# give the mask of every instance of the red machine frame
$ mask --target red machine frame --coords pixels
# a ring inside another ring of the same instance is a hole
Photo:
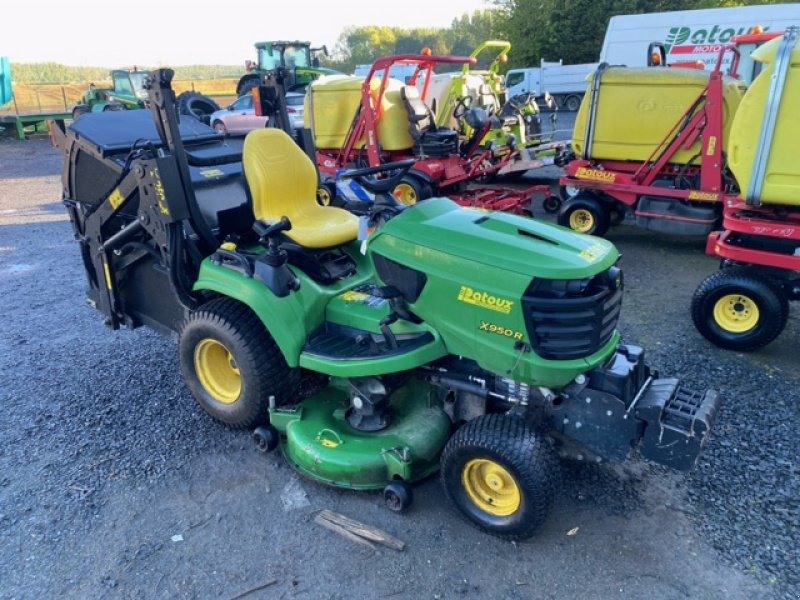
[[[417,162],[409,172],[432,186],[434,192],[444,192],[455,201],[462,205],[521,213],[525,212],[524,205],[533,192],[543,192],[547,201],[551,197],[548,186],[535,186],[522,191],[506,188],[486,188],[464,191],[455,187],[463,183],[496,173],[512,160],[514,152],[504,152],[506,147],[489,150],[481,149],[477,146],[464,156],[458,153],[443,157],[418,157],[410,150],[394,151],[381,151],[377,125],[380,119],[382,107],[381,101],[385,93],[391,69],[394,65],[416,65],[415,73],[407,80],[407,85],[414,85],[424,76],[420,98],[426,102],[433,72],[436,65],[474,63],[475,59],[468,57],[405,54],[381,58],[375,61],[365,79],[361,89],[361,100],[343,147],[338,150],[316,150],[317,161],[321,174],[334,178],[338,169],[352,167],[357,160],[365,155],[370,166],[412,158]],[[380,72],[381,80],[377,102],[372,99],[371,82]],[[363,141],[364,149],[357,148]]]
[[[717,202],[721,200],[724,192],[722,147],[723,125],[723,74],[721,70],[724,54],[732,51],[734,55],[731,72],[734,76],[739,62],[739,51],[735,46],[730,45],[721,49],[715,69],[711,72],[707,86],[644,162],[607,161],[579,159],[571,161],[565,168],[566,175],[560,179],[561,185],[579,189],[600,192],[630,207],[635,206],[640,196],[644,195],[696,202]],[[682,172],[687,177],[701,176],[699,189],[675,189],[653,186],[656,180],[675,177]],[[677,152],[691,148],[699,138],[701,142],[700,165],[694,165],[683,168],[670,164],[670,160]],[[694,219],[635,211],[637,216],[686,221]]]
[[[800,248],[800,209],[779,205],[763,205],[755,206],[747,204],[737,196],[727,197],[723,215],[723,231],[712,232],[707,239],[706,248],[707,254],[738,263],[756,265],[800,272],[800,255],[788,254],[777,251],[775,247],[783,241],[796,241]],[[754,249],[741,242],[742,236],[767,242],[773,241],[773,249]]]

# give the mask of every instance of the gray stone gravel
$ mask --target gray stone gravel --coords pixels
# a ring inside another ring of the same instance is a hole
[[[650,363],[666,374],[680,375],[694,386],[718,386],[726,400],[715,434],[697,470],[687,477],[634,459],[620,466],[570,465],[554,513],[537,538],[515,546],[474,531],[447,507],[435,478],[419,485],[411,512],[403,517],[385,511],[378,496],[338,491],[298,480],[306,506],[287,506],[287,486],[294,477],[279,456],[255,453],[247,434],[220,427],[198,411],[180,378],[174,343],[146,330],[110,332],[84,303],[84,277],[59,196],[60,159],[44,139],[23,143],[0,139],[0,467],[0,598],[74,597],[79,598],[228,598],[275,578],[277,583],[259,597],[528,598],[709,598],[800,597],[797,427],[800,423],[796,345],[800,328],[797,306],[782,337],[764,350],[746,356],[710,347],[694,330],[687,314],[691,292],[717,265],[702,254],[703,240],[672,239],[621,226],[609,235],[622,251],[627,285],[621,327],[625,340],[646,347]],[[310,520],[318,508],[331,508],[381,527],[410,543],[404,554],[369,553],[316,528]],[[578,535],[565,536],[578,525]]]

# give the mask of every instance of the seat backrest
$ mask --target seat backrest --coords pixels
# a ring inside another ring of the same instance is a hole
[[[478,89],[476,107],[482,108],[490,112],[497,112],[499,108],[497,100],[495,96],[492,92],[491,87],[487,84],[481,84]]]
[[[286,215],[292,222],[294,215],[305,212],[303,205],[307,203],[316,203],[317,174],[313,164],[309,158],[286,133],[279,129],[265,128],[250,132],[245,139],[243,150],[243,160],[245,175],[251,193],[254,216],[258,220],[276,222]]]
[[[434,119],[431,111],[421,98],[418,89],[414,86],[405,85],[401,90],[401,95],[404,104],[407,110],[410,124],[409,131],[415,140],[419,140],[424,132],[434,127]]]
[[[305,248],[329,248],[353,241],[357,238],[359,218],[345,210],[331,206],[323,207],[317,201],[317,174],[314,165],[309,158],[283,130],[269,128],[251,131],[245,139],[243,150],[243,165],[252,200],[253,212],[256,220],[273,223],[286,216],[293,227],[283,233],[286,237]]]

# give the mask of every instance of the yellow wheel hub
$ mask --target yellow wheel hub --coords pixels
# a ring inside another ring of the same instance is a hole
[[[748,297],[740,294],[729,294],[720,298],[714,306],[713,313],[716,323],[723,329],[732,333],[744,333],[753,329],[759,323],[760,313],[758,307],[754,301]]]
[[[400,183],[393,189],[393,194],[396,199],[403,204],[409,206],[416,204],[418,200],[417,193],[413,186],[407,183]]]
[[[201,384],[214,399],[225,404],[232,404],[238,400],[242,387],[240,371],[232,354],[221,342],[207,337],[196,346],[194,354],[194,361],[195,371]]]
[[[521,504],[521,494],[519,486],[513,476],[504,467],[497,463],[486,459],[473,459],[466,464],[462,472],[462,484],[470,498],[478,508],[493,516],[509,516],[516,512]]]
[[[329,190],[325,187],[320,187],[317,192],[318,202],[323,206],[330,206],[332,198]]]
[[[569,220],[570,229],[582,233],[586,233],[592,230],[595,224],[595,219],[593,214],[589,210],[583,209],[578,209],[571,213]]]

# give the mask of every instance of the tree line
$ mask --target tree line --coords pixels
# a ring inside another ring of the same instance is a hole
[[[64,84],[94,82],[98,84],[110,82],[110,69],[101,67],[82,67],[68,66],[57,63],[11,63],[13,81],[17,84]],[[192,65],[175,67],[175,80],[180,81],[237,78],[244,74],[244,65]],[[136,66],[141,70],[148,70],[156,67]],[[125,69],[133,69],[133,66],[121,66]]]
[[[469,55],[481,42],[492,39],[508,40],[513,45],[507,67],[522,67],[537,65],[540,59],[553,60],[562,59],[565,64],[571,64],[597,61],[609,19],[617,15],[708,8],[730,7],[779,2],[767,0],[492,0],[495,7],[456,17],[448,28],[424,28],[408,29],[385,26],[366,26],[346,28],[340,35],[330,56],[322,59],[322,65],[350,74],[358,64],[370,64],[377,58],[394,54],[417,53],[426,47],[436,54]],[[109,80],[109,69],[93,67],[73,67],[52,63],[11,64],[14,80],[19,83],[67,83]],[[177,80],[204,80],[238,77],[244,73],[239,65],[194,65],[175,68]]]
[[[493,0],[494,9],[476,11],[453,20],[448,29],[407,29],[373,26],[348,28],[340,35],[331,57],[326,62],[327,66],[350,73],[356,65],[370,63],[378,57],[409,52],[417,53],[425,46],[437,54],[469,55],[480,42],[491,39],[508,40],[512,45],[507,67],[522,67],[538,65],[540,59],[553,60],[561,59],[567,64],[594,62],[599,56],[609,19],[617,15],[710,8],[732,7],[756,4],[782,3],[768,0]]]

